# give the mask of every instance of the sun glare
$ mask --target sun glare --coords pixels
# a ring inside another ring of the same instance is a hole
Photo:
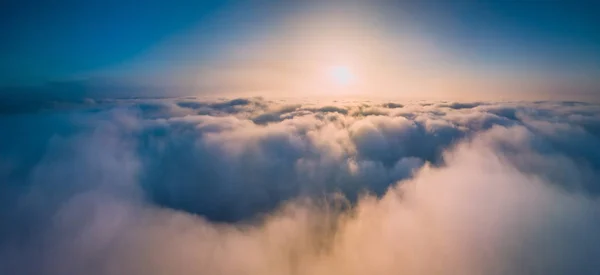
[[[336,85],[345,86],[351,85],[355,78],[354,75],[350,69],[346,66],[333,66],[329,68],[329,72],[328,73],[330,78]]]

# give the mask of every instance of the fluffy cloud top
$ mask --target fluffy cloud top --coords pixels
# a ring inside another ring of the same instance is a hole
[[[194,98],[170,98],[164,99],[90,100],[62,107],[4,113],[0,118],[0,274],[417,274],[595,274],[600,268],[600,214],[598,178],[600,170],[600,106],[576,102],[376,102],[354,101],[321,102],[259,99],[209,100]]]

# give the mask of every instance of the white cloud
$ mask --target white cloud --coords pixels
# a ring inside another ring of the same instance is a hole
[[[564,103],[505,103],[426,105],[416,102],[402,102],[402,106],[377,103],[337,103],[297,104],[254,99],[214,102],[187,99],[187,104],[177,104],[178,99],[166,99],[155,102],[125,101],[98,112],[83,112],[79,108],[67,113],[1,117],[0,124],[12,131],[0,134],[1,166],[8,171],[0,173],[3,223],[0,227],[0,273],[5,274],[446,274],[594,274],[600,267],[596,259],[600,256],[600,209],[597,182],[600,160],[598,108],[592,105]],[[384,108],[383,112],[362,112],[369,108]],[[150,108],[148,104],[159,104],[161,108]],[[24,133],[37,133],[35,139]],[[12,140],[9,135],[23,136]]]

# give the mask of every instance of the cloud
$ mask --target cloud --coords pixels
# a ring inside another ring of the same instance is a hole
[[[478,106],[482,104],[478,102],[471,103],[455,102],[454,102],[450,104],[442,104],[438,105],[441,107],[445,107],[453,109],[470,109]]]
[[[382,104],[383,107],[392,109],[396,108],[400,108],[404,107],[404,105],[397,103],[391,102],[386,103]]]
[[[261,98],[222,100],[167,98],[163,99],[115,99],[36,113],[16,112],[0,116],[0,141],[0,272],[4,274],[398,274],[592,274],[600,268],[596,259],[600,256],[600,210],[597,181],[600,164],[600,108],[594,105],[559,102],[488,102],[463,108],[447,107],[435,102],[342,102],[271,101]]]

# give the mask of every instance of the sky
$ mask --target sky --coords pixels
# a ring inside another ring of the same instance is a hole
[[[325,89],[336,95],[377,94],[390,96],[428,92],[441,97],[463,93],[479,95],[523,92],[530,94],[579,92],[597,94],[598,81],[594,77],[600,74],[600,9],[595,1],[357,1],[145,1],[143,5],[135,1],[9,1],[0,3],[0,35],[3,41],[0,46],[0,87],[42,86],[51,83],[76,83],[83,85],[141,86],[222,95],[232,92],[302,95],[322,94]],[[323,80],[336,66],[348,71],[353,83],[342,89],[336,82],[349,82],[338,79]]]

